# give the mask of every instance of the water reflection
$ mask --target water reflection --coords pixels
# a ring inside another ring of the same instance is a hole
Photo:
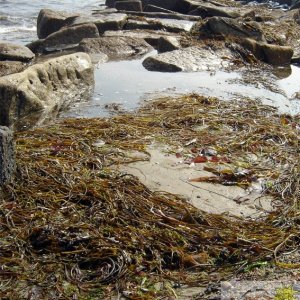
[[[265,84],[261,84],[261,74],[259,73],[254,76],[252,82],[245,81],[243,73],[219,71],[213,73],[205,72],[183,73],[185,72],[171,73],[149,72],[143,68],[142,63],[143,59],[137,60],[110,62],[101,65],[95,71],[95,79],[96,85],[93,99],[90,102],[81,104],[63,115],[65,116],[78,117],[91,117],[106,116],[110,113],[106,108],[114,104],[126,110],[133,110],[140,104],[142,100],[149,99],[162,95],[175,95],[193,92],[199,93],[208,96],[214,96],[226,100],[234,98],[249,97],[253,99],[259,99],[266,104],[279,107],[281,112],[290,113],[296,113],[299,111],[298,106],[291,102],[289,98],[298,89],[298,83],[297,78],[300,74],[299,68],[295,67],[275,70],[277,75],[277,79],[272,74],[264,76],[270,81]]]

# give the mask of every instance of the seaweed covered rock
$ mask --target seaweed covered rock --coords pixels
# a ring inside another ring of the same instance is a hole
[[[247,22],[230,18],[220,17],[213,17],[208,19],[206,23],[202,24],[204,25],[200,27],[200,33],[204,33],[224,36],[227,37],[227,36],[237,38],[251,38],[258,41],[265,41],[264,34],[259,24],[259,23],[253,21]]]
[[[36,124],[42,124],[48,117],[57,115],[59,111],[67,107],[74,102],[82,101],[89,98],[94,81],[92,64],[88,55],[84,53],[75,53],[75,54],[58,57],[46,61],[32,66],[28,68],[23,72],[5,76],[0,79],[0,105],[1,109],[0,118],[0,125],[9,126],[20,129],[26,128]]]

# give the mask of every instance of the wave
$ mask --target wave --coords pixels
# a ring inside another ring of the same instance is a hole
[[[37,27],[35,26],[28,26],[30,27],[24,26],[15,26],[13,27],[0,27],[0,34],[3,33],[20,32],[18,31],[32,32],[37,30]]]

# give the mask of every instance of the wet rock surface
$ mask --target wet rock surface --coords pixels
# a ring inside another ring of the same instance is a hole
[[[72,103],[85,99],[89,99],[90,94],[93,83],[93,68],[89,56],[83,52],[51,59],[28,68],[23,72],[10,75],[0,78],[0,104],[1,108],[0,125],[11,126],[17,129],[25,129],[33,125],[42,123],[48,118],[56,115],[62,109],[66,108]]]
[[[193,72],[207,70],[214,70],[218,69],[223,68],[229,65],[229,61],[220,57],[230,57],[232,53],[228,49],[222,50],[223,55],[221,56],[216,50],[199,47],[190,47],[178,50],[176,50],[148,57],[143,61],[143,65],[146,69],[150,71],[171,72],[178,72],[182,71],[187,72]]]

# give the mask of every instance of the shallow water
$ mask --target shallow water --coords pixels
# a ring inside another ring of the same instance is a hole
[[[300,100],[290,101],[290,99],[294,93],[300,90],[300,86],[297,82],[297,78],[300,74],[300,69],[296,67],[292,66],[292,74],[287,78],[278,80],[274,75],[270,80],[271,84],[271,88],[260,83],[250,84],[245,85],[243,79],[243,73],[219,71],[215,72],[205,72],[183,73],[185,72],[171,73],[151,72],[146,70],[142,65],[143,58],[135,60],[114,62],[110,62],[100,65],[95,71],[95,80],[96,82],[93,99],[86,103],[79,104],[63,115],[69,117],[89,117],[106,116],[113,111],[110,104],[118,104],[113,106],[117,108],[121,107],[128,111],[133,110],[139,106],[142,101],[163,95],[179,95],[193,92],[200,93],[204,95],[218,97],[225,100],[242,97],[250,97],[254,99],[259,99],[266,104],[278,107],[281,112],[296,114],[300,112]]]
[[[36,32],[36,21],[39,11],[43,8],[48,8],[56,10],[88,12],[93,8],[99,8],[99,4],[104,4],[102,0],[65,0],[61,1],[55,0],[47,0],[39,1],[33,0],[29,1],[11,0],[0,0],[0,40],[25,44],[37,39]]]
[[[95,71],[96,84],[93,99],[88,102],[80,104],[63,114],[63,116],[88,117],[107,116],[111,110],[104,107],[108,104],[117,103],[116,109],[120,105],[126,110],[133,110],[144,100],[160,95],[170,95],[197,92],[209,96],[215,96],[226,100],[228,99],[247,96],[260,99],[265,103],[279,107],[281,112],[294,113],[300,113],[300,100],[291,100],[296,92],[300,91],[299,81],[300,69],[292,65],[292,72],[281,69],[277,70],[277,76],[271,78],[273,89],[262,84],[259,77],[255,83],[245,81],[245,72],[231,72],[219,71],[215,73],[206,72],[188,73],[171,73],[149,72],[142,67],[142,59],[128,61],[110,62],[101,65]],[[54,0],[35,1],[5,0],[0,0],[0,40],[24,44],[36,39],[36,20],[40,9],[47,8],[58,10],[88,13],[94,8],[99,8],[99,4],[103,6],[104,0],[66,0],[62,1]]]

